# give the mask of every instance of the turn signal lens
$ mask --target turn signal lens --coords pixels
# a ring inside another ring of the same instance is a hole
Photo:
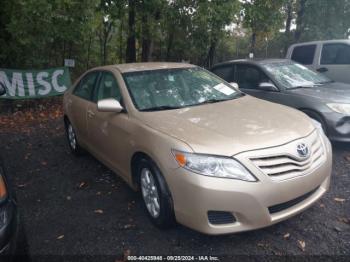
[[[186,156],[180,152],[174,152],[175,158],[180,166],[183,167],[186,165]]]
[[[5,183],[2,176],[0,174],[0,200],[4,199],[7,195],[7,192]]]

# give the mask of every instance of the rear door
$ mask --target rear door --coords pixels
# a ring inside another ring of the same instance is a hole
[[[72,124],[77,134],[79,141],[84,144],[87,144],[88,133],[87,130],[87,111],[89,106],[92,102],[92,97],[94,88],[98,78],[99,73],[95,71],[87,74],[82,78],[73,91],[71,96],[68,98],[69,110],[69,117]]]
[[[347,83],[350,83],[350,45],[343,43],[326,43],[322,45],[321,55],[318,67],[317,66],[317,71],[323,73],[335,81]]]
[[[111,98],[117,99],[122,106],[124,104],[118,82],[113,73],[108,71],[103,71],[96,89],[93,96],[93,103],[89,104],[87,112],[88,134],[90,146],[90,149],[94,154],[98,158],[108,166],[116,171],[120,175],[127,175],[127,168],[129,164],[127,150],[130,146],[129,123],[128,115],[126,111],[120,113],[110,112],[100,112],[97,108],[97,102],[104,99]]]

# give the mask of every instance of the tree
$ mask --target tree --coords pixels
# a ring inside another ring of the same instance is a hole
[[[305,28],[305,20],[304,22],[306,4],[307,0],[299,0],[298,3],[297,15],[296,22],[296,28],[294,36],[296,42],[298,42],[300,39],[301,35]]]
[[[203,46],[206,51],[203,58],[204,58],[203,64],[208,67],[212,66],[214,62],[214,57],[219,40],[222,39],[227,32],[225,27],[231,25],[235,19],[235,15],[239,12],[239,1],[231,1],[213,0],[211,1],[198,1],[195,7],[195,11],[193,15],[193,21],[195,34],[193,40],[196,45],[194,46]]]
[[[285,0],[253,0],[249,1],[245,0],[243,3],[244,17],[244,21],[243,23],[245,27],[250,28],[251,32],[251,45],[250,52],[255,53],[256,42],[258,38],[263,39],[269,37],[281,28],[283,23],[282,7]]]
[[[135,27],[136,25],[135,20],[136,0],[128,0],[128,35],[126,51],[126,62],[136,62],[136,32]]]

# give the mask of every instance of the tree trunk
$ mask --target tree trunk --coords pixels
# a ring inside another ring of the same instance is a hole
[[[103,65],[106,65],[107,55],[107,38],[105,38],[103,44]]]
[[[296,24],[296,28],[294,38],[297,42],[300,40],[302,32],[304,29],[304,19],[305,9],[306,1],[308,0],[299,0],[299,7],[297,13]]]
[[[211,43],[208,53],[206,65],[208,69],[209,68],[213,65],[214,61],[214,58],[216,46],[217,41],[215,40],[214,39]]]
[[[171,56],[171,51],[173,43],[174,34],[174,30],[172,29],[170,29],[168,40],[166,54],[166,60],[169,60]]]
[[[86,69],[89,69],[90,56],[90,52],[92,43],[92,35],[90,32],[88,45],[87,52],[87,58],[86,65]]]
[[[128,35],[126,51],[126,62],[130,63],[131,62],[136,62],[136,45],[135,26],[135,0],[129,0],[128,3],[129,10],[128,13],[129,17],[128,18]]]
[[[65,54],[66,50],[66,43],[67,42],[63,41],[63,45],[62,60],[62,64],[64,65]]]
[[[123,50],[123,19],[121,18],[119,34],[119,58],[120,63],[123,63],[123,57],[124,59]]]
[[[150,61],[151,57],[150,51],[151,47],[151,42],[150,38],[149,25],[148,17],[146,13],[144,13],[142,17],[142,48],[141,61],[144,62]]]
[[[291,27],[292,15],[292,0],[290,0],[287,2],[286,11],[287,16],[286,19],[286,27],[285,32],[286,36],[289,36]]]
[[[286,13],[287,15],[286,20],[285,37],[284,50],[284,54],[286,54],[289,44],[290,40],[290,36],[291,24],[293,17],[293,0],[288,0],[286,8]]]
[[[253,32],[251,38],[251,40],[250,53],[254,53],[252,54],[255,55],[255,51],[256,39],[256,34],[257,33]]]

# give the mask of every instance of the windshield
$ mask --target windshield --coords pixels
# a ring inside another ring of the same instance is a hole
[[[332,82],[330,79],[325,76],[313,71],[302,65],[295,63],[290,63],[282,62],[280,63],[272,63],[264,65],[265,69],[273,76],[278,83],[284,86],[288,89],[296,88],[301,87],[311,87],[316,85],[320,85],[325,83]]]
[[[159,110],[174,109],[208,103],[212,103],[227,100],[233,99],[241,95],[241,93],[222,80],[203,69],[197,68],[166,69],[127,73],[123,74],[128,90],[137,109],[141,111],[154,111]]]

